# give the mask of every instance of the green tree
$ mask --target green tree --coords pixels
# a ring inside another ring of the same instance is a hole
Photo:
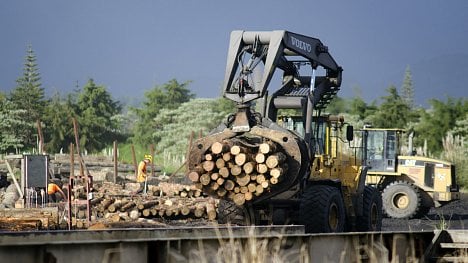
[[[335,96],[335,97],[330,103],[325,110],[327,113],[335,115],[342,113],[347,112],[348,108],[348,104],[347,100],[342,98],[338,96]]]
[[[405,71],[404,78],[401,90],[401,96],[403,100],[407,105],[409,109],[413,109],[414,105],[414,89],[413,84],[411,71],[409,65],[408,65]]]
[[[24,115],[24,110],[19,110],[14,107],[13,103],[9,101],[3,93],[0,93],[0,152],[8,152],[13,151],[18,154],[20,149],[24,148],[24,139],[21,133],[22,129],[29,128],[25,121],[20,117]]]
[[[202,134],[206,134],[220,124],[232,111],[225,105],[226,101],[223,99],[193,99],[188,102],[181,104],[177,109],[162,109],[154,121],[158,128],[153,131],[152,136],[157,143],[156,148],[156,152],[163,156],[163,166],[179,166],[184,160],[188,145],[188,139],[192,131],[197,135],[201,130]],[[220,111],[219,109],[226,109]]]
[[[410,110],[408,106],[398,93],[397,88],[392,85],[387,88],[388,95],[381,97],[383,101],[378,108],[377,112],[372,116],[372,123],[374,127],[385,128],[405,128],[407,124],[410,119]]]
[[[35,126],[36,121],[42,118],[47,101],[45,99],[44,94],[44,90],[41,86],[41,79],[36,60],[37,60],[31,45],[28,48],[23,71],[23,75],[17,79],[17,85],[11,92],[9,98],[17,112],[22,121],[26,122],[27,125],[21,125],[21,130],[19,130],[21,140],[26,148],[30,148],[34,146],[36,142],[35,134],[37,134]],[[19,129],[20,127],[15,128]]]
[[[421,119],[418,125],[414,126],[417,134],[416,143],[422,146],[426,140],[428,149],[433,154],[437,154],[441,152],[443,148],[442,141],[448,131],[458,127],[457,120],[459,125],[463,125],[463,120],[468,112],[468,100],[465,98],[459,98],[457,99],[449,97],[446,102],[441,101],[434,99],[430,100],[431,109],[421,111]]]
[[[44,126],[45,146],[47,152],[58,152],[62,149],[68,149],[70,143],[74,143],[74,137],[71,120],[73,109],[72,105],[70,100],[66,100],[61,98],[59,93],[55,93],[52,97],[50,101],[45,110]]]
[[[75,112],[79,126],[80,146],[89,151],[94,152],[98,151],[110,144],[115,140],[120,138],[119,134],[120,128],[117,123],[113,121],[113,118],[121,112],[121,106],[118,102],[114,101],[104,86],[99,86],[94,83],[93,79],[90,79],[84,87],[82,92],[79,94]]]
[[[162,109],[175,109],[183,103],[187,102],[196,96],[187,88],[190,82],[179,83],[177,80],[173,79],[163,85],[157,86],[145,93],[145,97],[141,108],[130,108],[136,114],[137,118],[134,126],[132,142],[139,144],[150,144],[157,143],[152,135],[153,131],[157,128],[154,120]]]

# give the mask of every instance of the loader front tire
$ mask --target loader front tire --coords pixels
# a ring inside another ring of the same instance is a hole
[[[300,203],[299,216],[299,220],[305,227],[305,233],[311,233],[344,232],[346,219],[343,199],[340,190],[335,187],[327,185],[312,185],[305,191]]]
[[[244,208],[236,205],[235,203],[225,200],[220,200],[219,205],[218,203],[217,213],[218,223],[221,224],[231,224],[243,226],[248,225],[250,224],[248,219],[247,214]]]
[[[363,212],[362,216],[358,216],[356,222],[356,229],[359,231],[380,231],[382,226],[382,200],[380,192],[375,188],[371,186],[365,186],[363,197]]]

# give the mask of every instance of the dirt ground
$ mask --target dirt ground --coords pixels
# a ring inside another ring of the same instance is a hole
[[[443,206],[436,208],[432,208],[425,217],[418,219],[398,219],[384,218],[383,220],[382,231],[430,231],[440,229],[468,229],[468,193],[463,193],[460,199],[449,203]]]

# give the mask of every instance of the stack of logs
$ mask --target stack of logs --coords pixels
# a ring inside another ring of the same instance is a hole
[[[201,191],[193,186],[167,183],[160,183],[158,186],[154,185],[148,185],[148,190],[146,195],[140,194],[135,195],[131,191],[123,189],[121,185],[105,182],[102,186],[98,187],[97,192],[93,192],[93,197],[90,201],[91,213],[90,217],[92,222],[107,222],[112,223],[125,221],[126,222],[135,222],[142,219],[168,219],[173,220],[196,219],[202,219],[215,220],[217,203],[215,199],[204,196]],[[86,223],[87,214],[86,205],[81,204],[79,205],[72,205],[72,225],[77,228],[83,228],[88,227]]]
[[[189,172],[188,177],[199,188],[205,192],[216,197],[231,200],[237,205],[241,205],[269,191],[284,178],[287,171],[287,157],[276,143],[269,141],[259,144],[255,147],[249,147],[235,142],[231,140],[225,140],[222,142],[214,142],[202,158],[202,162],[197,165]]]

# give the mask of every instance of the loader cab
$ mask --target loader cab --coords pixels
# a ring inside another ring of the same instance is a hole
[[[315,155],[331,155],[336,156],[337,147],[332,144],[331,141],[335,141],[340,136],[337,132],[333,127],[337,128],[336,125],[343,126],[343,118],[336,116],[327,116],[317,116],[313,117],[311,130],[313,131],[312,145],[315,145]],[[305,136],[305,119],[301,116],[279,116],[277,119],[277,123],[281,126],[297,134],[302,138],[306,137]],[[352,139],[352,136],[347,135],[348,139]],[[351,128],[351,134],[352,132],[352,126],[347,126]],[[349,129],[347,129],[347,133],[349,133]]]
[[[386,172],[393,173],[397,171],[397,158],[399,154],[400,144],[400,136],[403,130],[399,129],[377,129],[365,127],[363,131],[365,140],[365,144],[364,149],[366,164],[369,168],[369,172]]]

